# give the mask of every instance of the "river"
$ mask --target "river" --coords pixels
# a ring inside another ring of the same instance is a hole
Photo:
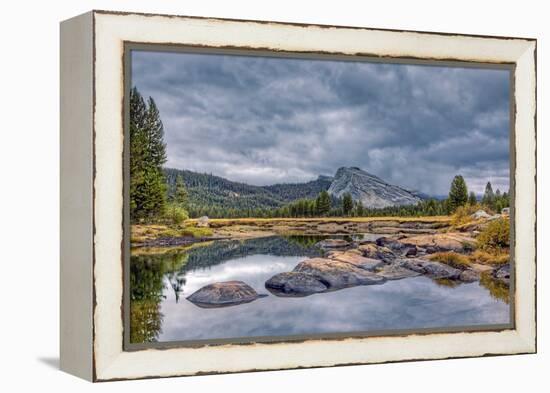
[[[181,341],[232,338],[385,331],[431,328],[446,328],[508,323],[510,310],[507,300],[507,290],[495,283],[485,281],[469,283],[461,283],[432,279],[423,276],[387,282],[381,285],[361,286],[299,298],[277,297],[264,288],[265,281],[277,273],[290,271],[301,261],[309,257],[322,255],[322,251],[315,246],[320,237],[303,236],[285,237],[273,237],[236,241],[218,241],[185,249],[169,249],[157,254],[132,255],[130,280],[131,306],[131,343]],[[261,294],[269,294],[250,303],[221,308],[199,308],[185,298],[205,285],[230,280],[244,281]],[[378,235],[356,235],[374,240]]]

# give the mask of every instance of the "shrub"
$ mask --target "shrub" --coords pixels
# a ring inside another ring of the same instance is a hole
[[[495,252],[509,247],[510,243],[510,224],[508,218],[500,218],[490,222],[484,230],[478,235],[477,240],[478,249]]]
[[[455,268],[462,269],[466,268],[471,264],[467,256],[462,255],[455,252],[439,252],[430,255],[429,258],[431,260],[443,263]]]
[[[474,219],[470,216],[482,207],[478,204],[473,205],[468,204],[458,207],[455,211],[451,217],[451,224],[456,227],[466,224],[474,220]]]
[[[196,227],[188,226],[181,230],[182,235],[185,236],[192,236],[197,238],[210,236],[214,233],[213,232],[210,228],[202,227]]]
[[[182,223],[189,218],[187,211],[180,206],[174,203],[172,203],[166,207],[164,217],[167,223],[171,225],[178,225]]]

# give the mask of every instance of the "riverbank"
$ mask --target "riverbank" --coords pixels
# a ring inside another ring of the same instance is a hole
[[[186,247],[196,244],[220,240],[243,240],[274,236],[318,236],[324,238],[368,234],[386,238],[387,244],[400,245],[398,249],[404,248],[403,257],[421,256],[435,263],[441,263],[456,269],[474,271],[479,274],[507,264],[509,259],[508,247],[493,249],[482,246],[479,250],[479,239],[487,237],[487,229],[490,223],[497,223],[500,216],[492,216],[485,218],[472,217],[465,225],[462,221],[458,226],[452,216],[437,216],[435,217],[332,217],[310,218],[272,218],[209,219],[205,218],[187,220],[183,226],[169,227],[165,225],[132,225],[131,246],[142,253],[152,250]],[[489,236],[503,237],[502,234],[495,233]],[[380,255],[372,255],[375,259],[380,259]]]
[[[360,233],[403,234],[431,234],[449,227],[452,218],[445,216],[436,216],[434,217],[331,217],[309,218],[248,218],[226,219],[209,219],[205,222],[195,219],[187,220],[182,226],[170,226],[159,224],[135,224],[131,226],[131,247],[169,247],[182,246],[205,241],[228,239],[248,239],[278,235],[342,235]]]
[[[207,224],[215,236],[234,238],[249,238],[278,235],[341,235],[361,233],[399,234],[403,233],[428,234],[450,226],[451,218],[447,216],[438,216],[436,217],[332,217],[310,218],[275,218],[271,219],[255,218],[227,219],[210,219]],[[190,220],[191,224],[196,224],[196,220]]]

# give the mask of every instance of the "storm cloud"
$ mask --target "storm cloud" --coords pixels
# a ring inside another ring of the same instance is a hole
[[[481,194],[487,181],[506,192],[509,187],[509,71],[505,70],[299,59],[142,51],[132,51],[132,83],[145,96],[153,97],[159,108],[164,125],[169,167],[210,173],[236,181],[259,185],[308,181],[323,175],[333,175],[340,166],[357,166],[393,184],[432,195],[446,195],[453,176],[463,174],[470,189]]]

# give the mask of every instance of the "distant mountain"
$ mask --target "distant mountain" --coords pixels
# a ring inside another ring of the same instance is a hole
[[[342,167],[336,173],[334,177],[320,176],[315,180],[302,183],[277,184],[266,186],[256,186],[232,181],[215,175],[184,170],[166,168],[165,171],[170,193],[174,190],[177,176],[182,175],[187,190],[190,209],[196,211],[206,207],[210,209],[233,209],[238,210],[269,209],[281,207],[291,202],[301,199],[315,199],[321,191],[327,190],[335,200],[342,198],[344,193],[349,192],[355,201],[361,200],[364,206],[368,208],[379,208],[383,207],[415,204],[422,200],[418,193],[414,193],[397,186],[388,184],[379,178],[355,167],[348,168]]]
[[[392,206],[415,205],[423,199],[418,195],[398,186],[387,183],[378,177],[356,167],[343,167],[338,169],[332,183],[328,190],[329,194],[334,196],[340,198],[346,193],[350,193],[354,201],[361,201],[364,206],[370,208],[382,208]]]
[[[319,175],[318,179],[303,183],[278,184],[266,186],[256,186],[228,180],[211,174],[199,173],[191,171],[166,168],[165,173],[169,187],[169,193],[173,192],[177,176],[182,176],[189,195],[189,204],[193,207],[207,206],[212,208],[244,210],[249,209],[267,209],[281,207],[292,201],[305,198],[314,199],[320,192],[329,188],[333,178]]]
[[[286,202],[291,202],[296,200],[305,198],[310,199],[316,198],[321,191],[328,190],[333,180],[332,177],[321,175],[315,180],[304,183],[296,183],[278,184],[261,187],[275,194],[282,200]]]

